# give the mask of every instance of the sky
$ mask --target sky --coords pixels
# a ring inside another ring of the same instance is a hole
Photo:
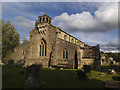
[[[44,14],[45,13],[47,13],[48,16],[52,18],[52,24],[55,26],[59,27],[64,31],[75,37],[85,43],[89,45],[95,45],[99,44],[100,46],[100,50],[106,52],[118,52],[119,47],[118,42],[118,3],[116,2],[2,2],[2,18],[6,23],[9,19],[14,26],[17,30],[20,35],[20,39],[21,41],[26,38],[29,39],[29,31],[30,31],[34,28],[35,24],[35,22],[38,18],[38,16],[40,16]]]

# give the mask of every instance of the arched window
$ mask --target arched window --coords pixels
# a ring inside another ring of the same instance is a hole
[[[48,22],[48,18],[46,18],[47,23]]]
[[[65,50],[63,50],[63,59],[65,59]]]
[[[67,35],[64,35],[64,40],[67,40]]]
[[[42,40],[40,44],[40,56],[46,56],[46,44],[45,40]]]
[[[51,22],[50,18],[48,23],[52,23]]]
[[[74,41],[73,37],[71,40],[72,44]]]
[[[68,51],[66,49],[66,59],[68,59]]]
[[[40,17],[40,21],[41,23],[41,19]]]
[[[63,51],[63,59],[68,59],[68,51],[69,50],[65,49]]]
[[[45,17],[43,17],[43,21],[45,21]]]

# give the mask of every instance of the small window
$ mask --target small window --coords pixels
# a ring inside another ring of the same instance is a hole
[[[43,21],[45,21],[45,17],[43,17]]]
[[[48,18],[46,18],[47,23],[48,22]]]
[[[41,43],[42,44],[43,44],[42,40]]]
[[[40,57],[41,55],[41,44],[40,46]]]
[[[69,50],[65,49],[63,51],[63,59],[68,59],[68,51]]]
[[[79,41],[77,41],[78,46],[79,45]]]
[[[74,42],[74,39],[72,37],[71,42]]]
[[[75,40],[75,44],[78,44],[76,42],[78,41]]]
[[[68,51],[66,49],[66,59],[68,59]]]
[[[102,59],[102,63],[104,60],[105,59]]]
[[[47,31],[43,31],[44,36],[45,34],[45,32]]]
[[[43,44],[42,51],[42,56],[44,56],[44,46]]]
[[[56,33],[57,34],[58,34],[57,30]]]
[[[67,35],[64,35],[64,40],[67,40]]]
[[[38,30],[39,30],[38,26],[37,29]]]
[[[49,23],[51,23],[50,19],[49,18]]]
[[[41,23],[41,19],[40,17],[40,21]]]
[[[52,46],[52,50],[54,50],[54,46]]]
[[[45,57],[46,55],[46,44],[45,46]]]

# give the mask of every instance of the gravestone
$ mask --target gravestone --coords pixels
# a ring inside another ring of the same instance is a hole
[[[86,80],[87,78],[87,77],[84,71],[80,70],[77,71],[78,80]]]
[[[14,65],[14,61],[13,60],[9,60],[8,63],[9,66],[13,66]]]
[[[26,82],[25,82],[27,86],[34,88],[39,88],[39,78],[41,65],[42,64],[38,65],[34,65],[34,64],[30,66],[27,66],[26,78]]]
[[[90,73],[91,72],[91,68],[90,65],[83,65],[84,69],[85,74],[86,73]]]
[[[115,70],[113,69],[109,69],[108,73],[111,74],[116,74]]]

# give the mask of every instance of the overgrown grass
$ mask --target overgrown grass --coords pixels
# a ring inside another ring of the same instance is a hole
[[[41,68],[40,75],[40,88],[104,88],[104,81],[109,80],[113,80],[112,77],[114,75],[105,74],[105,76],[102,76],[98,75],[102,72],[92,71],[90,75],[89,73],[88,76],[87,74],[88,78],[87,80],[78,80],[77,77],[77,73],[75,68],[75,70],[71,69],[55,70],[54,70],[47,68]],[[7,66],[3,66],[3,74],[2,72],[3,76],[3,84],[2,82],[3,88],[27,88],[29,87],[25,85],[25,80],[26,68],[17,67]],[[20,74],[21,69],[22,70],[24,70],[24,74]]]

